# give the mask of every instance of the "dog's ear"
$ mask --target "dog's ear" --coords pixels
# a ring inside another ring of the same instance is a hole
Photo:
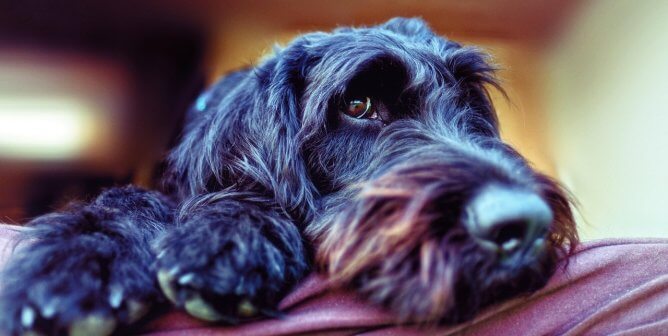
[[[478,130],[490,136],[498,136],[498,122],[496,114],[489,92],[490,88],[497,90],[505,97],[505,93],[501,87],[495,75],[497,68],[494,66],[490,56],[479,48],[464,46],[452,41],[447,40],[445,46],[443,56],[446,68],[453,78],[453,86],[457,93],[457,102],[460,106],[469,108],[471,112],[482,118]]]
[[[220,141],[230,143],[215,135],[213,131],[213,124],[225,116],[231,119],[238,115],[243,108],[242,104],[232,109],[223,108],[223,105],[229,103],[232,95],[238,95],[237,91],[244,83],[249,75],[250,70],[241,70],[228,74],[201,94],[187,112],[179,142],[171,151],[167,158],[168,170],[162,181],[165,188],[183,198],[212,191],[216,184],[216,180],[222,179],[226,169],[221,165],[223,156],[217,155]],[[226,127],[226,130],[219,130],[224,132],[231,127]]]
[[[379,26],[380,27],[406,36],[412,38],[429,38],[434,36],[434,34],[429,27],[427,23],[423,20],[419,18],[409,18],[397,17],[387,21],[387,22]]]
[[[446,67],[452,78],[452,83],[457,92],[458,105],[470,108],[472,112],[481,116],[480,125],[476,128],[489,135],[498,135],[498,121],[487,89],[491,86],[505,95],[499,85],[495,75],[496,70],[489,56],[480,49],[461,45],[453,41],[445,39],[440,50]],[[442,41],[429,27],[426,22],[418,18],[406,18],[399,17],[391,19],[378,27],[401,34],[411,39],[425,41],[437,38]]]
[[[313,208],[314,188],[309,178],[296,136],[300,128],[300,117],[299,98],[303,83],[302,76],[304,64],[298,55],[305,52],[280,52],[257,67],[228,75],[201,96],[191,110],[181,141],[168,157],[169,169],[168,182],[176,188],[182,197],[219,191],[228,187],[238,191],[252,191],[273,195],[279,205],[290,211],[298,211]]]

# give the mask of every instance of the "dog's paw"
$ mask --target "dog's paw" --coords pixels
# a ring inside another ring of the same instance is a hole
[[[206,321],[219,321],[232,324],[261,315],[274,316],[276,306],[282,295],[297,278],[304,273],[306,267],[302,257],[296,258],[285,251],[285,247],[277,241],[271,241],[261,231],[246,227],[217,228],[212,231],[195,229],[191,230],[180,228],[169,233],[157,243],[158,255],[158,271],[157,278],[165,296],[177,306],[186,310],[190,315]]]
[[[28,253],[26,258],[19,258],[12,263],[4,274],[2,294],[0,298],[0,329],[11,335],[48,335],[63,334],[80,336],[89,335],[109,335],[120,326],[127,325],[138,320],[148,312],[152,298],[147,297],[146,292],[139,290],[148,279],[142,279],[142,275],[122,273],[113,276],[114,270],[105,258],[87,258],[80,255],[67,257],[57,253],[50,256],[41,254],[42,258],[34,258],[35,253]]]

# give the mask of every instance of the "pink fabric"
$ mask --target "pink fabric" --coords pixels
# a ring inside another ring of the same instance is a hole
[[[352,334],[375,335],[422,335],[427,334],[452,335],[668,335],[668,239],[618,239],[590,242],[582,245],[566,266],[556,273],[545,288],[530,296],[516,299],[487,309],[471,322],[459,325],[434,329],[421,329],[409,326],[393,326],[391,315],[378,308],[367,305],[352,293],[329,290],[325,281],[317,275],[310,276],[292,293],[282,301],[281,308],[285,313],[284,318],[262,320],[233,327],[211,325],[194,319],[180,312],[174,311],[148,324],[141,334],[158,336],[179,335],[272,335],[307,334],[348,335]],[[0,267],[13,252],[16,232],[8,226],[0,226]]]

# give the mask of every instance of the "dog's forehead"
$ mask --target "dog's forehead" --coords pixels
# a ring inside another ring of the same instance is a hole
[[[300,73],[310,80],[328,82],[345,82],[368,65],[377,64],[392,64],[406,72],[418,76],[429,69],[438,69],[432,72],[439,74],[445,73],[445,63],[450,52],[459,45],[430,32],[413,35],[406,35],[402,32],[391,30],[383,26],[361,28],[342,28],[330,33],[314,33],[305,35],[283,49],[277,50],[277,57],[285,59],[296,59],[301,57],[304,61],[291,63],[298,64],[301,68]]]
[[[413,18],[395,18],[379,25],[356,27],[339,27],[330,32],[314,32],[300,35],[285,46],[276,45],[260,58],[260,64],[266,64],[272,67],[276,65],[289,65],[300,68],[298,72],[304,75],[308,73],[325,74],[349,74],[359,69],[360,65],[378,58],[392,59],[405,66],[409,72],[415,71],[420,72],[420,68],[441,68],[449,53],[461,46],[457,43],[434,33],[423,19]]]
[[[391,48],[395,46],[421,46],[426,47],[430,45],[446,44],[450,42],[445,38],[434,33],[424,20],[417,18],[404,18],[398,17],[381,24],[370,26],[349,26],[339,27],[329,32],[320,31],[303,34],[284,46],[276,45],[264,55],[263,59],[279,54],[284,50],[293,47],[298,47],[316,54],[322,54],[328,49],[336,49],[345,44],[365,46],[369,47],[373,46]]]
[[[367,27],[349,27],[339,28],[327,34],[318,33],[305,35],[305,41],[308,41],[307,45],[318,52],[325,53],[330,50],[335,52],[353,48],[358,49],[369,48],[373,49],[402,51],[408,53],[414,52],[437,51],[448,44],[448,40],[433,33],[423,21],[419,20],[410,20],[408,24],[398,25],[389,23]]]

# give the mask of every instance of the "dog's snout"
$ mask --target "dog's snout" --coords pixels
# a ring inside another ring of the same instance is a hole
[[[547,230],[553,219],[553,214],[546,202],[533,192],[498,186],[492,186],[484,189],[475,196],[467,205],[465,209],[465,217],[464,221],[470,234],[482,248],[498,253],[507,254],[528,246],[542,247]]]

